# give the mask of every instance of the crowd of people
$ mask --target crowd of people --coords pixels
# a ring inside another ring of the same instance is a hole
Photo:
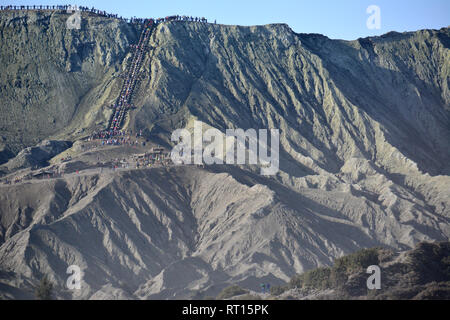
[[[39,11],[46,10],[57,10],[70,12],[75,11],[79,11],[92,13],[100,16],[117,19],[132,23],[142,23],[145,19],[138,18],[134,17],[130,18],[125,18],[116,14],[107,13],[106,11],[95,9],[94,7],[90,8],[83,6],[61,5],[10,5],[6,6],[0,6],[0,10],[41,10]]]
[[[177,15],[173,15],[175,16],[169,16],[165,18],[161,18],[156,20],[157,22],[172,21],[182,21],[201,22],[206,23],[208,22],[206,18],[202,17],[196,17],[188,16],[182,15],[184,16]]]
[[[94,132],[87,140],[89,142],[95,140],[100,140],[100,146],[117,145],[130,145],[132,146],[140,144],[138,138],[142,137],[142,129],[133,136],[132,130],[117,130],[113,132],[107,131]],[[142,145],[145,146],[145,142],[142,142]]]
[[[120,130],[122,123],[128,109],[132,107],[131,102],[131,98],[135,88],[139,72],[147,46],[146,46],[154,26],[164,21],[198,21],[207,23],[207,19],[203,18],[175,15],[157,19],[147,19],[143,21],[145,27],[141,34],[138,44],[131,46],[134,50],[131,64],[127,70],[124,82],[118,99],[116,103],[112,108],[114,110],[107,130],[112,136],[116,131]]]
[[[99,172],[100,173],[107,172],[108,168],[114,171],[121,169],[141,169],[164,166],[169,166],[174,165],[171,160],[170,153],[161,147],[154,147],[142,154],[133,154],[125,158],[105,159],[101,160],[99,155],[96,162],[87,162],[83,165],[79,165],[67,167],[63,164],[73,159],[71,157],[61,158],[59,164],[55,164],[49,167],[39,169],[32,168],[33,171],[3,178],[0,178],[0,184],[5,184],[7,185],[16,184],[31,180],[36,180],[60,178],[66,176],[66,174],[82,174]],[[130,141],[126,136],[121,138],[112,138],[101,142],[108,141],[108,144],[126,144],[128,140],[130,144],[134,144],[139,142]],[[81,146],[84,151],[88,151],[92,146]]]
[[[108,135],[113,136],[118,132],[119,132],[127,110],[132,107],[131,102],[131,98],[136,86],[136,84],[147,46],[146,45],[149,39],[153,27],[155,23],[153,19],[149,19],[145,21],[145,27],[140,37],[138,44],[132,47],[134,50],[131,63],[127,69],[125,78],[118,98],[116,103],[113,107],[113,112],[107,131]]]
[[[93,7],[91,8],[84,6],[60,5],[1,5],[0,10],[58,10],[71,12],[76,10],[79,11],[92,13],[97,15],[106,17],[119,19],[131,23],[140,24],[144,23],[150,19],[133,17],[129,18],[125,18],[116,14],[112,14],[102,10],[97,9]],[[172,21],[186,21],[201,22],[208,23],[207,19],[203,17],[202,18],[198,17],[174,15],[175,16],[169,16],[164,18],[152,19],[156,24],[163,22]]]

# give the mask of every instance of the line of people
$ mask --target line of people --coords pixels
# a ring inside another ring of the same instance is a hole
[[[156,20],[150,19],[145,20],[146,25],[140,37],[138,44],[131,47],[134,51],[130,67],[127,70],[126,75],[118,100],[113,108],[114,110],[110,123],[107,130],[113,134],[119,130],[125,117],[127,111],[132,107],[131,102],[132,95],[134,92],[139,73],[147,47],[148,41],[154,26],[163,21],[198,21],[207,22],[207,19],[203,18],[197,18],[177,15],[175,16],[171,16],[164,18],[160,18]]]
[[[117,130],[112,134],[111,135],[109,131],[94,131],[91,135],[86,141],[90,141],[98,139],[103,140],[108,139],[114,137],[130,137],[134,136],[137,138],[142,137],[143,135],[142,129],[137,132],[133,135],[133,131],[130,129],[126,130]]]
[[[133,23],[139,23],[145,19],[140,19],[132,18],[128,19],[118,15],[119,14],[112,14],[102,10],[95,9],[94,7],[90,8],[82,6],[62,5],[19,5],[21,6],[15,5],[9,5],[7,6],[0,6],[0,10],[8,11],[9,10],[58,10],[71,12],[74,11],[79,11],[88,12],[102,16],[110,18],[114,18]]]
[[[134,50],[131,63],[126,72],[126,76],[117,102],[114,111],[108,130],[113,133],[119,131],[127,111],[131,106],[131,101],[132,95],[135,89],[138,78],[138,74],[140,70],[147,47],[146,45],[149,39],[154,23],[154,19],[149,19],[146,23],[145,27],[140,37],[138,44],[133,47]]]
[[[110,133],[112,132],[109,131],[102,131],[98,132],[94,131],[91,136],[90,139],[96,140],[94,139],[99,139],[103,140],[108,139],[112,137],[119,136],[125,136],[130,134],[128,130],[121,130]]]
[[[4,5],[0,6],[0,10],[67,10],[73,6],[69,5],[11,5],[3,6]]]
[[[145,21],[149,19],[133,17],[129,18],[125,18],[116,14],[112,14],[102,10],[97,9],[93,7],[91,8],[84,6],[60,5],[6,5],[8,6],[0,5],[0,11],[15,10],[58,10],[73,11],[80,10],[78,11],[88,12],[102,16],[110,18],[114,18],[125,21],[130,23],[139,24],[145,23]],[[172,21],[184,21],[201,22],[208,23],[207,19],[203,17],[195,17],[183,15],[174,15],[163,18],[153,19],[156,24],[163,22]]]
[[[101,146],[114,145],[129,145],[133,146],[135,145],[139,145],[139,141],[137,140],[131,140],[131,137],[127,136],[129,137],[123,137],[119,138],[117,137],[113,138],[105,139],[101,141]],[[145,146],[145,142],[144,141],[143,146]]]
[[[201,22],[206,23],[208,22],[206,18],[202,17],[196,17],[188,16],[182,15],[184,16],[176,15],[172,15],[174,16],[169,16],[164,18],[160,18],[156,20],[157,22],[172,21],[182,21]]]

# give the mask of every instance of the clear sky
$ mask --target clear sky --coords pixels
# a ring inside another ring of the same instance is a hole
[[[275,23],[287,23],[296,33],[321,33],[331,38],[351,40],[361,37],[384,34],[390,31],[413,31],[426,28],[439,29],[450,25],[450,0],[270,0],[151,0],[100,0],[96,1],[88,0],[79,0],[71,4],[87,6],[128,17],[162,17],[174,14],[198,16],[207,18],[211,21],[217,20],[217,24],[256,25]],[[0,5],[27,5],[40,4],[44,5],[69,4],[71,0],[37,0],[33,1],[25,0],[0,0]],[[371,4],[380,7],[381,29],[368,29],[366,22],[370,15],[365,11]]]

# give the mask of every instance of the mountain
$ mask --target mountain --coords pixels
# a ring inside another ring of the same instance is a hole
[[[132,103],[137,107],[129,112],[123,128],[143,133],[144,140],[171,148],[170,134],[178,128],[191,128],[195,119],[224,133],[227,128],[280,129],[280,169],[275,176],[262,176],[255,167],[242,165],[174,166],[135,170],[109,170],[113,160],[146,150],[143,146],[135,149],[123,146],[86,150],[81,147],[84,138],[106,126],[112,113],[107,107],[116,100],[130,58],[129,45],[137,42],[143,26],[83,12],[81,30],[70,30],[64,27],[68,14],[58,11],[0,11],[1,107],[2,173],[8,178],[15,174],[36,174],[32,169],[24,168],[20,150],[44,140],[73,142],[73,146],[49,161],[49,165],[66,168],[65,176],[0,185],[0,295],[4,298],[32,298],[34,288],[45,274],[54,284],[57,298],[102,299],[106,298],[161,299],[213,297],[230,284],[257,291],[261,282],[282,285],[297,273],[332,264],[335,259],[363,248],[382,247],[394,250],[408,250],[421,241],[448,241],[450,234],[450,100],[449,83],[450,61],[450,29],[395,33],[351,41],[333,40],[318,34],[297,34],[284,24],[248,27],[177,21],[160,23],[152,33]],[[76,264],[85,272],[81,290],[65,290],[67,266]],[[108,163],[104,171],[96,166],[101,161]],[[70,155],[70,162],[58,162]]]

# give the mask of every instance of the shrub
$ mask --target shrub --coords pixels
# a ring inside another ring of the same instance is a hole
[[[52,298],[53,284],[48,280],[47,276],[45,276],[41,279],[40,283],[35,292],[35,295],[38,300],[51,300]]]
[[[371,249],[363,249],[350,255],[336,259],[332,268],[326,267],[322,267],[311,270],[299,275],[292,277],[288,286],[290,288],[295,288],[324,289],[332,287],[338,287],[345,284],[350,274],[363,271],[365,272],[366,268],[371,265],[379,265],[379,260],[378,256],[379,248],[373,248]],[[277,288],[276,290],[281,290]]]
[[[261,297],[260,297],[256,295],[247,294],[243,295],[237,298],[236,300],[262,300]]]
[[[303,282],[304,280],[304,287],[308,288],[321,289],[325,289],[329,287],[330,287],[330,279],[331,269],[327,267],[323,267],[315,269],[314,269],[304,273]]]
[[[232,285],[222,290],[222,291],[217,297],[218,300],[228,299],[235,296],[240,295],[247,294],[248,292],[247,290],[243,289],[236,285]]]
[[[287,286],[272,286],[270,289],[270,294],[274,296],[277,296],[283,293],[289,289],[289,287]]]
[[[336,259],[333,268],[334,269],[345,272],[347,274],[348,274],[365,270],[368,266],[373,265],[379,265],[378,252],[378,248],[373,248],[371,249],[363,249],[356,252],[350,255],[346,256]]]
[[[331,271],[330,280],[331,285],[336,286],[340,286],[344,284],[347,280],[349,275],[353,273],[361,272],[365,272],[368,266],[373,265],[378,265],[379,263],[378,253],[379,249],[377,248],[372,248],[370,249],[363,249],[356,252],[347,256],[342,257],[335,260],[334,264]]]
[[[290,289],[291,288],[302,288],[304,283],[304,274],[299,274],[301,275],[296,275],[292,277],[288,285]]]
[[[327,267],[321,267],[306,272],[300,275],[297,275],[292,278],[289,284],[289,287],[294,288],[305,288],[324,289],[330,287],[330,281],[331,269]]]
[[[450,256],[446,256],[448,257],[445,257],[441,260],[442,268],[444,274],[446,278],[446,280],[450,280]]]

